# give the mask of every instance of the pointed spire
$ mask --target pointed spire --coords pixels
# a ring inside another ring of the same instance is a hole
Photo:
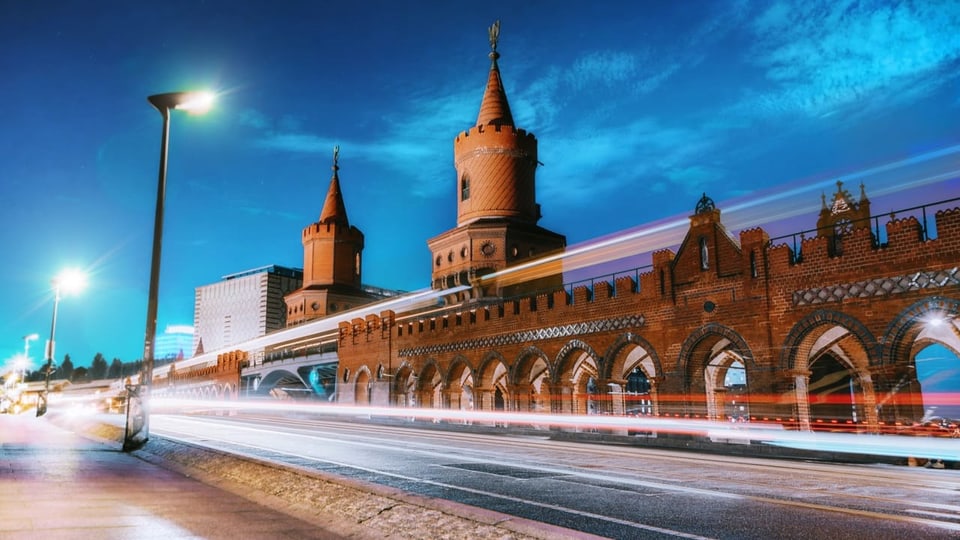
[[[486,87],[478,116],[477,125],[501,125],[514,126],[513,119],[502,82],[497,61],[500,56],[496,49],[500,31],[500,23],[498,19],[488,30],[491,48],[489,55],[491,59],[491,66]]]
[[[335,146],[333,153],[333,174],[320,217],[319,223],[324,224],[334,223],[349,226],[347,215],[340,188],[338,173],[338,166],[339,146]]]

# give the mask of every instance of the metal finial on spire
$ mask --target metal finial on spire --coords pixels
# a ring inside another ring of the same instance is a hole
[[[339,145],[335,145],[333,151],[333,164],[332,169],[336,172],[338,169],[338,167]]]
[[[500,32],[500,20],[497,20],[493,25],[488,28],[488,33],[492,52],[496,52],[498,40]]]

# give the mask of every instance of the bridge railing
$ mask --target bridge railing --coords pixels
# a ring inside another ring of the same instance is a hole
[[[925,242],[937,237],[935,215],[937,211],[947,209],[950,204],[960,202],[960,196],[912,207],[899,209],[856,220],[851,220],[850,224],[853,229],[870,228],[873,239],[874,247],[884,247],[888,243],[886,228],[881,226],[881,218],[887,221],[911,216],[916,217],[921,227],[921,240]],[[796,263],[802,262],[802,242],[809,236],[817,236],[830,232],[830,228],[814,228],[795,232],[771,238],[770,245],[774,245],[779,241],[789,241],[781,243],[790,243],[792,248],[791,262]],[[830,246],[832,256],[841,252],[840,244]]]

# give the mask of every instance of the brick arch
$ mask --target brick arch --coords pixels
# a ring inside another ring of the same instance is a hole
[[[555,367],[551,376],[551,381],[555,384],[559,384],[564,368],[565,363],[573,351],[578,350],[585,352],[595,360],[598,371],[601,367],[602,359],[594,350],[591,346],[579,339],[572,339],[564,345],[556,356]]]
[[[663,374],[661,363],[658,355],[656,351],[650,343],[642,337],[631,332],[628,332],[617,337],[613,344],[607,349],[601,361],[602,365],[600,368],[601,377],[605,379],[610,379],[612,375],[612,371],[616,356],[620,353],[622,349],[628,345],[634,345],[643,349],[648,353],[654,364],[656,372],[653,376],[661,377]]]
[[[876,339],[867,327],[857,319],[847,314],[831,310],[816,310],[796,323],[782,344],[780,359],[780,368],[786,370],[793,370],[796,364],[797,352],[802,342],[814,328],[826,325],[843,327],[860,341],[868,357],[868,365],[874,365],[879,362],[878,347]]]
[[[676,368],[678,373],[682,373],[685,380],[689,378],[686,372],[689,365],[689,360],[698,346],[710,336],[716,336],[727,339],[731,343],[731,347],[744,361],[745,367],[756,368],[754,356],[751,350],[742,336],[733,329],[717,323],[710,323],[696,329],[683,342],[678,358]]]
[[[452,379],[451,378],[453,374],[462,364],[466,370],[476,385],[476,373],[469,361],[464,355],[456,355],[449,364],[448,369],[446,373],[441,372],[442,376],[442,384],[444,389],[449,388]]]
[[[443,383],[443,378],[444,372],[440,368],[439,364],[435,359],[431,358],[424,362],[420,369],[416,374],[420,382],[418,385],[418,389],[424,380],[423,374],[427,372],[430,367],[433,367],[437,373],[441,375],[441,383]]]
[[[508,368],[510,381],[511,384],[519,384],[525,382],[520,380],[521,372],[526,364],[526,360],[531,357],[536,357],[542,359],[548,367],[547,380],[553,380],[553,366],[548,356],[542,350],[535,346],[527,346],[517,356],[513,364]]]
[[[508,378],[510,375],[509,367],[502,354],[496,351],[490,351],[481,362],[475,373],[474,381],[476,385],[484,384],[483,377],[485,376],[485,372],[492,366],[498,363],[503,365],[507,370]]]
[[[360,375],[365,373],[370,381],[374,380],[373,375],[371,371],[368,366],[364,365],[360,367],[358,367],[352,378],[355,385],[358,382]]]
[[[923,316],[934,313],[954,317],[960,316],[960,300],[941,297],[931,297],[914,303],[901,312],[889,325],[884,335],[880,360],[881,365],[895,365],[900,361],[909,362],[910,348],[922,330]]]

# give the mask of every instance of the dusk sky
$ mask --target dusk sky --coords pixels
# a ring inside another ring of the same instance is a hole
[[[755,207],[772,222],[788,209],[806,208],[794,230],[814,227],[822,191],[830,195],[840,178],[854,194],[863,180],[876,213],[960,195],[960,2],[908,2],[568,1],[192,1],[142,2],[0,0],[0,202],[0,243],[4,257],[0,303],[0,364],[23,350],[22,335],[40,333],[30,353],[39,368],[53,308],[52,278],[64,267],[87,269],[88,289],[59,303],[57,361],[69,353],[75,365],[88,366],[96,353],[130,362],[142,356],[162,117],[145,100],[152,93],[209,88],[220,93],[214,109],[205,116],[172,115],[158,327],[193,323],[194,289],[230,274],[266,265],[302,267],[301,229],[318,219],[331,173],[332,148],[340,145],[340,179],[350,222],[365,233],[363,283],[410,291],[430,286],[431,259],[426,240],[457,225],[452,139],[475,123],[490,64],[487,27],[500,18],[499,64],[515,121],[539,139],[538,198],[545,228],[564,234],[572,245],[658,220],[689,217],[704,191],[724,210],[772,191],[794,195]],[[862,173],[890,163],[907,164],[881,178]],[[924,185],[912,191],[896,191],[922,176]]]

